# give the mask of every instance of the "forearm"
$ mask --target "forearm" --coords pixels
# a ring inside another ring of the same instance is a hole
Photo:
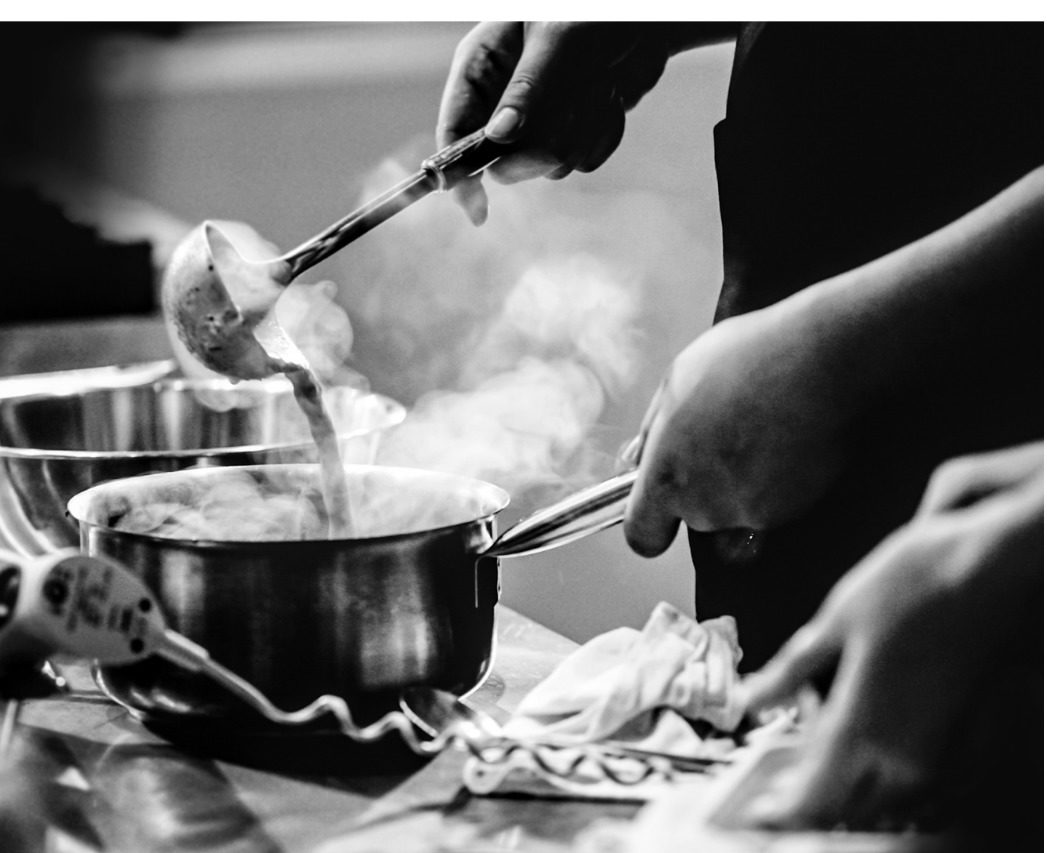
[[[866,265],[805,289],[775,306],[803,326],[824,379],[842,406],[857,413],[905,386],[959,367],[977,348],[1004,345],[1018,318],[1034,335],[1039,316],[1037,293],[1042,297],[1043,171],[1041,167],[982,205],[944,228]]]

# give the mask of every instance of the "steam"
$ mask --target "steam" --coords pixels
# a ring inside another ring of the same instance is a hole
[[[434,469],[491,481],[511,492],[514,505],[541,504],[611,473],[612,463],[600,441],[609,429],[601,423],[609,402],[619,399],[636,380],[639,359],[642,274],[612,249],[616,228],[603,218],[582,215],[559,203],[577,197],[565,184],[541,187],[526,184],[500,189],[486,182],[492,196],[491,217],[481,229],[473,227],[447,196],[430,198],[402,212],[368,236],[342,258],[343,302],[353,316],[370,380],[410,406],[406,423],[380,441],[379,462]],[[367,192],[376,192],[405,176],[391,161],[381,168]]]
[[[224,470],[219,480],[184,480],[181,487],[168,494],[151,496],[148,500],[127,501],[125,513],[116,513],[112,526],[117,530],[182,540],[271,541],[326,538],[328,529],[318,486],[313,491],[285,481],[281,490],[268,491],[249,474],[234,468]]]
[[[637,337],[633,324],[635,302],[630,287],[595,257],[579,255],[560,259],[548,259],[524,270],[506,298],[500,314],[471,340],[459,377],[461,388],[424,394],[412,408],[405,423],[380,444],[379,459],[383,463],[435,469],[492,481],[512,492],[539,487],[556,489],[575,487],[593,476],[602,458],[585,443],[603,411],[607,396],[621,389],[631,378]]]
[[[271,466],[254,468],[218,468],[131,479],[107,484],[97,491],[84,520],[108,525],[118,531],[186,541],[258,542],[316,540],[329,538],[319,473],[314,465]],[[347,486],[353,509],[353,538],[369,538],[424,531],[469,522],[498,511],[505,504],[505,495],[492,486],[441,474],[372,467],[358,469],[348,466]]]
[[[337,394],[371,387],[409,407],[404,423],[381,434],[376,461],[384,465],[426,469],[488,481],[511,493],[514,507],[536,507],[611,474],[612,460],[604,440],[612,430],[601,420],[609,407],[636,383],[641,342],[639,329],[646,272],[660,263],[658,245],[679,235],[666,236],[666,211],[614,205],[595,213],[564,185],[535,182],[503,189],[489,185],[493,212],[486,226],[474,229],[447,196],[430,198],[411,206],[326,262],[332,278],[316,284],[292,284],[277,304],[278,317],[319,376],[339,430]],[[313,491],[296,486],[289,495],[257,494],[257,486],[241,483],[227,495],[198,501],[188,521],[168,506],[127,518],[128,525],[194,538],[314,538],[325,525]],[[350,477],[355,536],[389,529],[390,510],[377,495],[368,495]],[[249,257],[274,257],[279,251],[240,224],[221,223],[242,254]],[[416,530],[434,496],[415,499],[399,493],[394,524]],[[367,198],[398,182],[407,172],[390,160],[377,171],[362,197]],[[620,245],[623,222],[635,221],[636,244]]]

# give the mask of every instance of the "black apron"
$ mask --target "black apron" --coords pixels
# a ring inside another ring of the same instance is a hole
[[[1043,162],[1043,24],[796,24],[744,26],[737,44],[725,119],[715,127],[716,162],[723,229],[725,277],[716,320],[771,304],[805,286],[860,265],[938,229],[991,197]],[[852,436],[853,462],[829,494],[799,520],[766,533],[754,558],[727,552],[721,538],[690,532],[699,619],[730,613],[738,619],[744,672],[759,667],[815,610],[832,584],[887,534],[911,517],[934,467],[948,457],[1043,437],[1043,264],[1041,255],[1028,260],[1028,289],[1001,292],[1001,317],[1008,327],[1005,336],[974,338],[945,376],[926,376],[918,387],[899,393]]]

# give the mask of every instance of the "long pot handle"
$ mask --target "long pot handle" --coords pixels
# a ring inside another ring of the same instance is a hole
[[[564,545],[620,523],[624,517],[626,503],[638,473],[634,469],[576,493],[523,519],[499,536],[480,556],[500,557],[532,554]],[[765,533],[750,528],[732,528],[696,534],[708,542],[720,560],[730,564],[747,565],[758,559],[764,548]]]
[[[487,557],[515,556],[536,553],[568,543],[620,523],[624,517],[626,501],[638,474],[632,470],[576,493],[523,519],[500,535],[481,555]]]

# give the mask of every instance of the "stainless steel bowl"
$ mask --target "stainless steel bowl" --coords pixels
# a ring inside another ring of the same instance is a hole
[[[186,379],[163,376],[173,368],[171,362],[0,378],[0,546],[33,556],[79,543],[77,524],[67,516],[67,502],[76,494],[97,483],[143,474],[197,467],[238,465],[315,459],[315,452],[306,424],[293,399],[289,384],[284,379],[234,385],[222,379]],[[325,392],[347,461],[366,462],[372,459],[381,431],[400,422],[406,413],[400,404],[380,395],[339,388]]]
[[[194,470],[142,476],[96,486],[72,498],[68,510],[80,525],[82,550],[115,558],[140,576],[155,594],[170,627],[206,648],[214,659],[248,680],[284,709],[299,708],[325,692],[345,697],[359,721],[393,707],[402,687],[427,683],[461,695],[482,682],[493,658],[494,608],[498,595],[498,559],[484,554],[494,540],[494,516],[508,503],[508,494],[489,483],[437,472],[382,466],[346,466],[353,515],[365,535],[354,539],[287,541],[222,541],[140,531],[143,507],[159,507],[150,522],[158,525],[168,513],[202,506],[213,489],[246,478],[267,495],[299,495],[306,503],[319,501],[318,466],[311,463]],[[132,665],[100,667],[96,678],[109,696],[148,719],[250,721],[253,715],[235,699],[206,680],[155,657]]]

